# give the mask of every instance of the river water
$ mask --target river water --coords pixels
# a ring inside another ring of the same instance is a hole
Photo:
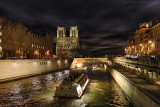
[[[70,72],[70,70],[62,70],[64,71],[59,71],[47,74],[37,76],[11,82],[0,84],[0,107],[3,106],[8,107],[13,106],[11,107],[18,106],[22,107],[20,106],[30,107],[34,106],[35,107],[132,107],[132,103],[128,101],[125,95],[124,95],[119,87],[113,79],[109,74],[105,72],[106,73],[95,73],[94,72],[92,76],[89,76],[90,80],[90,82],[86,90],[83,94],[83,96],[79,99],[62,99],[54,97],[55,90],[57,85],[58,87],[61,82],[62,82],[64,78],[69,76]]]

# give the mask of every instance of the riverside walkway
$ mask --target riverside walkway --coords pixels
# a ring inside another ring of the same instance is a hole
[[[130,81],[140,90],[153,100],[155,102],[160,105],[160,86],[155,85],[144,79],[143,79],[137,75],[132,73],[128,71],[117,67],[113,67],[113,69],[115,69],[117,71]],[[144,102],[145,104],[145,101]]]

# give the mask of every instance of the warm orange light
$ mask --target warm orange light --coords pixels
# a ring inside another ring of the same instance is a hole
[[[37,49],[36,51],[35,49],[34,54],[38,55],[39,53]]]
[[[131,47],[134,48],[134,46]]]
[[[142,46],[142,44],[139,45]]]
[[[47,55],[49,55],[49,49],[47,52]]]
[[[153,42],[151,41],[150,39],[149,43]]]

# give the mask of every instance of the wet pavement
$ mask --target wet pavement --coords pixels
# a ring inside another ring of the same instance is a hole
[[[24,106],[29,107],[27,106],[33,107],[31,106],[38,107],[132,107],[132,105],[127,99],[113,79],[108,73],[104,72],[98,72],[94,71],[90,76],[89,74],[90,82],[86,90],[83,94],[83,96],[79,99],[62,99],[55,97],[53,97],[55,92],[56,87],[59,86],[65,77],[68,77],[71,72],[72,71],[66,70],[62,70],[64,71],[60,71],[52,73],[42,75],[28,78],[11,82],[0,84],[0,107],[3,106],[11,107],[18,106]]]

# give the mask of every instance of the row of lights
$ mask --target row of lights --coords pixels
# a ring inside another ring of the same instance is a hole
[[[37,44],[37,49],[38,48],[44,49],[44,46],[39,46],[41,45],[38,46]],[[32,48],[35,47],[36,47],[36,44],[32,44]]]
[[[150,39],[149,43],[151,44],[152,42]],[[142,46],[142,43],[139,45]],[[134,46],[131,47],[134,48]],[[129,48],[130,50],[130,47]],[[126,50],[126,49],[125,48],[125,50]]]

